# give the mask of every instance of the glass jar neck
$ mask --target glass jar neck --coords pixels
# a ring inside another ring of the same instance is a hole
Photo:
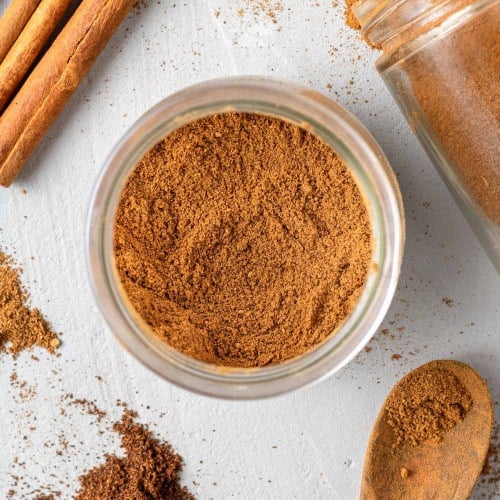
[[[361,25],[363,36],[373,45],[381,49],[386,53],[393,51],[423,33],[440,24],[451,15],[473,3],[475,0],[360,0],[353,7],[353,11]]]

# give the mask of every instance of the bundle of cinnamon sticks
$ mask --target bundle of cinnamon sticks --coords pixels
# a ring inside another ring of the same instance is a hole
[[[47,49],[47,43],[58,27],[71,5],[71,0],[13,0],[0,20],[0,185],[7,187],[11,184],[63,109],[71,96],[87,73],[103,48],[137,0],[83,0]]]

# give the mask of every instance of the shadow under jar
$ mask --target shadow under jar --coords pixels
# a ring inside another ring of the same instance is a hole
[[[376,63],[376,67],[478,238],[494,266],[500,271],[500,0],[399,0],[395,1],[361,0],[353,8],[365,38],[372,44],[382,49],[383,54]]]
[[[386,313],[396,289],[404,243],[404,218],[400,194],[394,174],[378,145],[360,123],[338,104],[311,90],[291,83],[256,77],[239,77],[204,82],[172,95],[148,111],[125,135],[114,149],[106,162],[93,194],[87,228],[87,246],[88,268],[95,295],[102,312],[115,335],[125,348],[145,365],[167,380],[198,393],[232,399],[260,398],[288,392],[321,379],[341,368],[357,354],[373,335]],[[236,368],[203,362],[186,355],[171,346],[158,336],[135,310],[123,289],[114,256],[114,223],[122,193],[136,167],[146,153],[168,135],[186,125],[206,117],[228,112],[259,114],[294,124],[310,132],[333,150],[348,168],[364,200],[369,215],[372,237],[371,262],[364,287],[351,313],[323,342],[298,357],[274,365],[251,368]]]

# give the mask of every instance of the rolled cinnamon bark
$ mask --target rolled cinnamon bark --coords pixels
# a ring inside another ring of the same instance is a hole
[[[116,29],[124,19],[136,0],[83,0],[81,4],[13,99],[0,118],[0,184],[6,187],[10,185],[34,150],[58,116]]]
[[[2,61],[16,40],[33,13],[40,2],[40,0],[12,0],[6,11],[0,19],[0,62]]]
[[[27,23],[19,36],[3,60],[0,64],[0,111],[2,110],[26,74],[71,3],[71,0],[42,0]]]

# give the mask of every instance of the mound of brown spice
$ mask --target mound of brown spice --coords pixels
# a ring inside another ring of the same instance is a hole
[[[394,446],[407,444],[415,446],[428,439],[441,441],[445,433],[463,420],[473,404],[472,397],[458,377],[450,371],[430,364],[422,369],[405,376],[385,403],[386,422],[393,428],[396,439]]]
[[[0,251],[0,352],[8,352],[16,356],[22,351],[36,346],[41,347],[53,354],[60,343],[59,339],[38,309],[29,307],[27,293],[20,282],[20,270],[15,267],[13,259]]]
[[[108,500],[112,499],[129,500],[193,500],[194,498],[185,487],[181,487],[179,483],[179,476],[182,466],[182,459],[175,452],[169,444],[153,438],[150,430],[146,426],[134,422],[137,414],[130,410],[125,410],[122,420],[114,424],[113,428],[121,437],[121,447],[125,450],[125,454],[122,458],[115,455],[107,455],[106,460],[103,464],[92,469],[80,477],[80,488],[76,496],[76,500]]]
[[[253,367],[278,363],[303,354],[330,336],[352,310],[364,285],[371,259],[371,228],[366,206],[354,179],[343,161],[315,135],[295,125],[282,120],[252,113],[225,113],[204,118],[184,126],[167,136],[143,158],[131,175],[121,197],[115,222],[114,245],[117,269],[126,293],[137,312],[164,341],[191,357],[213,364],[240,367]]]

